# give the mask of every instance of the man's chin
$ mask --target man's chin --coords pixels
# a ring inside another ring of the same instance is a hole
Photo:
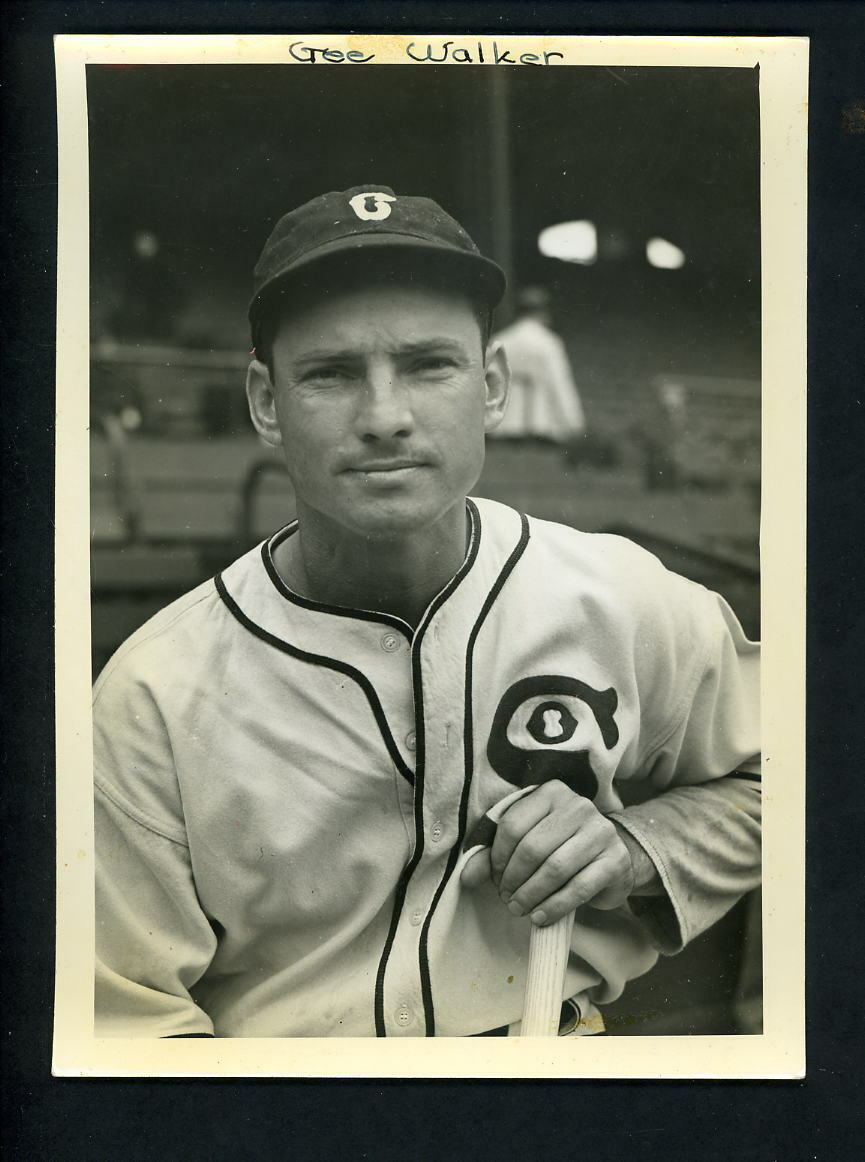
[[[437,498],[431,495],[396,493],[391,495],[359,498],[347,509],[337,516],[338,523],[351,533],[368,537],[380,537],[385,539],[416,534],[432,528],[450,509],[465,502],[464,497],[452,498]]]
[[[370,537],[391,538],[416,534],[428,529],[433,525],[441,514],[437,512],[431,512],[425,507],[404,502],[378,506],[353,514],[350,520],[344,522],[345,527],[354,532]]]

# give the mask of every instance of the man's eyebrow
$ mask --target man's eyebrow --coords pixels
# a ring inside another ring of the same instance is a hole
[[[302,366],[313,363],[342,362],[357,358],[358,352],[352,349],[323,348],[304,351],[297,355],[289,354],[289,361],[296,366]]]
[[[434,336],[427,338],[402,342],[391,350],[391,354],[402,356],[428,352],[432,350],[462,353],[465,345],[449,336]],[[330,363],[345,362],[362,358],[365,353],[361,350],[354,348],[332,348],[331,347],[304,351],[291,359],[294,366],[302,366],[313,363]]]
[[[435,336],[401,344],[397,350],[399,354],[413,354],[433,350],[448,350],[456,353],[464,350],[464,345],[450,336]]]

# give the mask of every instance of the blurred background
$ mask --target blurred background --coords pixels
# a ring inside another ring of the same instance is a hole
[[[421,66],[149,66],[88,66],[91,218],[91,457],[93,666],[96,674],[119,643],[157,609],[210,575],[293,516],[293,494],[277,457],[256,440],[242,390],[250,350],[246,314],[253,263],[278,216],[321,192],[373,182],[436,199],[508,273],[511,289],[496,318],[506,348],[528,316],[564,354],[570,375],[555,390],[579,402],[565,411],[544,404],[549,385],[526,377],[503,436],[489,440],[486,470],[475,492],[577,527],[623,533],[657,554],[670,567],[724,594],[751,637],[759,637],[760,351],[759,116],[758,74],[746,69]],[[761,1029],[759,899],[754,895],[677,958],[663,962],[605,1011],[609,1030],[620,1035],[755,1032]]]

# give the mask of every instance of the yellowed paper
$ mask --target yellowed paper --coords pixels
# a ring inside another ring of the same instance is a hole
[[[378,36],[329,34],[325,36],[63,36],[56,39],[59,160],[56,561],[57,687],[57,939],[54,1073],[64,1076],[170,1076],[779,1078],[804,1074],[804,723],[806,134],[808,46],[806,39],[745,37]],[[196,68],[216,64],[277,65],[309,71],[310,83],[325,84],[320,66],[361,69],[373,64],[429,69],[430,64],[528,70],[635,67],[759,68],[761,148],[763,481],[761,530],[764,762],[764,1033],[751,1036],[351,1040],[337,1039],[104,1040],[93,1037],[93,846],[90,713],[89,470],[89,211],[88,132],[85,71],[88,64],[170,64]]]

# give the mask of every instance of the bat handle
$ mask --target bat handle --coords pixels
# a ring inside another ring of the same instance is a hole
[[[574,920],[573,911],[554,923],[543,927],[532,925],[523,1015],[520,1036],[554,1036],[558,1034],[566,971]]]

